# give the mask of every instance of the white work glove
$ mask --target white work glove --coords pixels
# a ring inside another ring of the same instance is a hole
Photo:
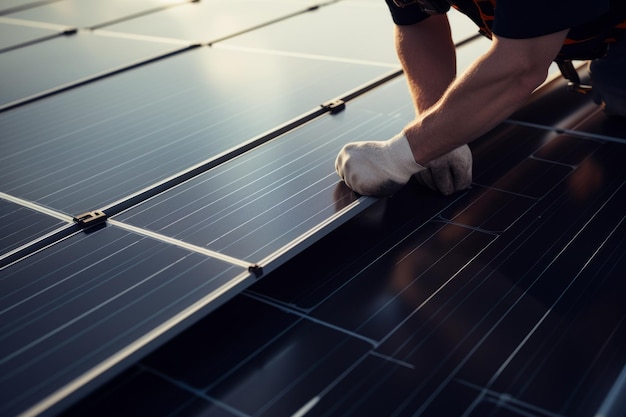
[[[410,180],[412,175],[425,169],[415,161],[408,141],[405,134],[401,133],[386,141],[353,142],[344,146],[336,158],[335,167],[338,174],[350,188],[360,194],[380,197],[390,195],[397,191]]]
[[[463,145],[425,164],[426,169],[416,174],[414,178],[420,183],[427,186],[433,190],[438,191],[445,195],[449,195],[455,192],[468,188],[472,180],[472,155],[468,145]]]

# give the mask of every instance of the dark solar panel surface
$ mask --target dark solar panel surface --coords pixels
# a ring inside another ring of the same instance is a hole
[[[215,308],[215,300],[226,290],[241,284],[251,277],[246,269],[109,226],[90,234],[79,233],[0,271],[0,376],[0,388],[3,398],[0,415],[15,415],[35,405],[32,400],[50,398],[50,405],[54,405],[53,396],[66,394],[57,392],[74,384],[87,386],[128,361],[138,350],[147,348],[154,340],[169,337],[198,310]]]
[[[623,416],[623,387],[626,342],[623,276],[625,272],[626,125],[605,117],[586,97],[568,94],[562,81],[546,85],[527,106],[473,144],[474,182],[470,190],[445,198],[412,184],[388,200],[359,198],[340,184],[333,168],[334,155],[346,141],[385,138],[399,131],[414,112],[390,44],[391,23],[382,2],[347,0],[323,3],[281,1],[109,2],[62,0],[51,2],[4,2],[0,10],[16,27],[56,30],[67,25],[81,28],[76,34],[43,40],[31,33],[11,33],[7,42],[18,47],[0,53],[15,99],[0,109],[0,312],[0,416],[26,415],[311,416],[525,416],[544,417]],[[82,232],[69,216],[101,208],[112,218]],[[457,49],[461,70],[489,45],[482,37]],[[476,33],[458,14],[451,14],[456,42]],[[346,109],[333,115],[319,105],[342,96]],[[216,44],[186,49],[195,40]]]
[[[152,199],[135,207],[115,218],[131,225],[144,228],[241,259],[259,262],[296,240],[352,203],[356,197],[337,180],[334,170],[334,157],[345,143],[371,135],[377,137],[389,137],[403,127],[403,121],[413,113],[403,79],[398,79],[389,85],[349,102],[346,110],[340,113],[321,117],[260,147]],[[392,106],[392,101],[405,103],[404,107]],[[368,206],[374,199],[363,201],[362,206]],[[394,109],[387,114],[384,109]]]

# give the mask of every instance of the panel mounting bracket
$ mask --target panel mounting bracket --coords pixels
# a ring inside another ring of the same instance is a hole
[[[332,100],[322,104],[321,107],[326,110],[328,110],[331,114],[335,114],[340,112],[344,110],[346,106],[345,102],[344,101],[340,99],[335,99],[337,100]]]
[[[73,218],[74,222],[78,224],[82,229],[86,229],[94,226],[99,225],[105,222],[107,218],[107,216],[104,212],[99,210],[95,210],[78,215]]]
[[[254,274],[256,278],[260,278],[263,274],[263,270],[262,266],[257,264],[253,264],[248,267],[248,271]]]

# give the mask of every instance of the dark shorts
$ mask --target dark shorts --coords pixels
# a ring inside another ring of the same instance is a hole
[[[626,39],[623,39],[618,42],[610,45],[608,52],[603,58],[597,59],[590,62],[589,69],[591,77],[592,89],[592,95],[594,102],[603,106],[607,114],[626,117]]]

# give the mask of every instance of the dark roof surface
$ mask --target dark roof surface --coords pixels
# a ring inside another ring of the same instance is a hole
[[[414,116],[411,101],[393,49],[392,24],[383,1],[203,0],[199,2],[58,0],[6,1],[0,5],[0,310],[0,415],[133,416],[459,416],[542,417],[623,416],[626,409],[626,283],[626,122],[606,116],[588,97],[569,92],[556,70],[526,106],[473,144],[474,178],[471,189],[446,198],[412,183],[387,200],[359,197],[344,186],[334,172],[334,155],[349,141],[392,137]],[[460,71],[489,46],[465,18],[451,14]],[[91,222],[77,220],[86,211]]]

